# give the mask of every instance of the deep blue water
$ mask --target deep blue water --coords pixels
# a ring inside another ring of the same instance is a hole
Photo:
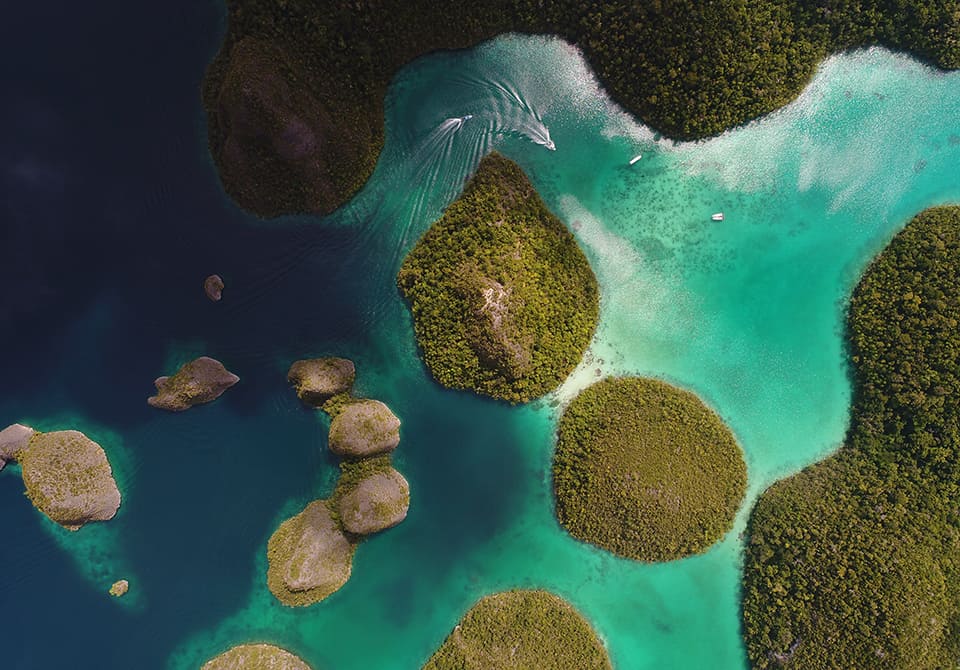
[[[157,585],[143,597],[149,605],[134,613],[103,597],[103,585],[83,579],[79,562],[63,551],[28,502],[13,471],[0,473],[0,506],[4,511],[0,557],[6,576],[0,583],[0,608],[5,624],[2,668],[160,668],[181,638],[229,613],[245,596],[233,585],[249,581],[250,564],[228,558],[249,553],[278,511],[255,494],[281,483],[296,492],[312,484],[303,459],[321,459],[309,438],[319,432],[306,421],[300,427],[301,443],[275,439],[270,430],[223,424],[202,443],[154,438],[151,426],[164,421],[144,403],[153,379],[165,370],[169,342],[200,340],[211,355],[235,359],[244,369],[244,382],[223,402],[240,416],[254,415],[262,401],[257,392],[262,383],[282,383],[268,373],[279,316],[293,302],[247,296],[257,318],[226,302],[213,310],[197,287],[205,274],[218,270],[238,293],[251,284],[262,290],[265,269],[278,282],[289,259],[304,253],[302,234],[295,226],[281,231],[243,225],[250,218],[226,203],[207,153],[199,95],[200,78],[223,33],[223,9],[216,2],[82,3],[40,1],[6,6],[0,28],[3,57],[0,67],[0,246],[4,251],[0,297],[0,423],[28,417],[83,416],[83,423],[110,428],[136,459],[117,524],[125,560],[144,582]],[[331,291],[325,329],[347,328],[358,318],[350,301],[339,302]],[[282,339],[287,347],[307,339],[320,318],[312,310],[302,310],[303,323]],[[228,448],[252,435],[264,440],[259,459]],[[344,232],[324,231],[310,237],[310,244],[337,245]],[[315,270],[315,277],[333,283],[341,269],[333,262]],[[185,414],[184,431],[205,430]]]

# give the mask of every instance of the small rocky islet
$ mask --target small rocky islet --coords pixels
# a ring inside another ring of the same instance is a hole
[[[337,513],[344,530],[353,535],[369,535],[397,525],[405,519],[409,508],[410,491],[408,482],[400,473],[391,467],[385,467],[361,478],[356,484],[344,486],[342,492],[337,492]]]
[[[380,401],[363,399],[344,403],[335,409],[329,431],[329,447],[332,452],[343,458],[366,458],[390,452],[396,448],[399,443],[399,435],[400,421],[386,405]]]
[[[294,362],[288,370],[287,379],[293,386],[298,396],[304,403],[313,407],[320,407],[333,396],[349,393],[353,386],[356,374],[354,363],[348,359],[336,357],[302,359]]]
[[[222,292],[225,286],[224,282],[220,276],[216,274],[212,274],[207,277],[204,282],[204,292],[208,299],[214,302],[220,301],[222,297]]]
[[[16,454],[25,448],[35,431],[30,427],[20,424],[12,424],[0,432],[0,471],[4,468],[7,462],[11,462],[16,460]]]
[[[219,360],[203,356],[184,364],[173,376],[163,376],[156,379],[154,383],[157,389],[157,394],[148,398],[147,402],[153,407],[174,412],[180,412],[200,404],[208,403],[218,398],[225,391],[239,381],[239,377],[228,371]]]
[[[295,516],[283,522],[270,538],[268,544],[268,565],[267,582],[271,592],[284,604],[290,606],[306,606],[322,600],[341,588],[351,576],[352,561],[356,543],[344,533],[337,521],[334,511],[328,500],[315,500]]]
[[[109,590],[110,595],[118,598],[124,596],[129,590],[129,581],[125,579],[121,579],[112,584]]]
[[[353,553],[364,537],[397,525],[405,518],[409,507],[409,485],[404,477],[392,467],[390,453],[399,443],[400,420],[382,402],[350,396],[355,376],[354,364],[346,359],[329,357],[296,361],[290,367],[288,379],[301,399],[312,407],[320,407],[331,416],[329,446],[332,452],[343,458],[340,477],[331,498],[313,500],[299,513],[282,523],[268,541],[268,586],[276,598],[287,606],[306,606],[321,601],[341,588],[351,576]]]
[[[106,455],[101,446],[79,431],[73,430],[41,432],[20,424],[14,424],[0,432],[0,462],[14,461],[19,464],[27,495],[36,508],[58,524],[70,530],[77,530],[85,524],[94,521],[106,521],[114,517],[121,503],[121,496]]]

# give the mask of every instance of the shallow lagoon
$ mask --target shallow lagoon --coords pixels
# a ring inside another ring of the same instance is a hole
[[[844,301],[865,264],[912,215],[929,205],[960,201],[960,75],[943,75],[882,49],[831,58],[795,103],[755,123],[700,144],[664,142],[605,100],[576,51],[556,39],[505,37],[468,52],[437,54],[401,72],[388,94],[387,147],[373,178],[356,200],[323,222],[303,216],[259,224],[225,200],[205,151],[196,85],[213,48],[218,9],[165,10],[149,22],[147,36],[123,37],[124,15],[91,27],[103,44],[75,48],[103,55],[69,68],[54,60],[34,76],[67,80],[99,65],[101,103],[85,108],[64,83],[63,102],[21,83],[7,126],[21,129],[48,117],[54,133],[86,128],[80,138],[51,147],[39,142],[51,129],[21,133],[2,187],[12,193],[10,237],[23,251],[26,280],[11,275],[4,301],[25,293],[35,304],[15,306],[22,332],[5,333],[0,366],[21,384],[0,396],[0,419],[57,421],[95,434],[120,467],[124,506],[114,523],[73,534],[60,532],[31,509],[13,472],[0,473],[7,532],[0,557],[13,575],[0,584],[0,610],[17,613],[10,624],[12,667],[195,667],[225,647],[244,640],[274,640],[321,668],[418,668],[472,603],[485,593],[518,586],[544,586],[569,599],[595,623],[618,668],[743,668],[737,601],[741,533],[752,500],[771,482],[833,451],[844,435],[850,393],[841,343]],[[588,358],[557,395],[518,409],[436,387],[416,356],[409,314],[392,283],[401,259],[491,147],[521,163],[547,202],[576,233],[602,284],[601,326]],[[602,374],[651,373],[697,391],[729,423],[746,451],[751,488],[734,531],[704,556],[653,566],[622,560],[571,540],[553,520],[549,468],[557,405],[598,376]],[[302,407],[284,380],[286,365],[299,356],[328,353],[356,359],[360,393],[386,401],[404,422],[395,461],[412,485],[412,506],[407,522],[358,548],[352,581],[330,599],[304,611],[276,604],[265,585],[265,540],[281,520],[332,488],[336,464],[325,452],[325,422]],[[153,378],[200,352],[221,358],[242,380],[214,404],[175,416],[146,407]],[[75,237],[85,261],[71,274],[44,266],[52,242],[57,261]],[[207,303],[200,283],[212,271],[226,279],[223,303]],[[122,125],[99,119],[100,105],[139,102]],[[113,576],[130,578],[132,601],[113,601],[105,595]],[[154,75],[118,94],[110,82],[127,81],[138,66]],[[186,27],[188,44],[163,45],[163,32]],[[112,66],[107,54],[126,47],[131,63]]]

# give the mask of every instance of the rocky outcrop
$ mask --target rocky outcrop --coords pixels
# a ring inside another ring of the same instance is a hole
[[[409,485],[405,478],[392,467],[366,477],[339,497],[337,508],[342,526],[347,532],[357,535],[368,535],[395,526],[405,519],[408,511],[410,499]]]
[[[17,460],[16,456],[18,452],[25,448],[34,432],[32,428],[19,424],[13,424],[0,432],[0,470],[3,469],[7,462]]]
[[[121,597],[127,593],[129,589],[129,584],[128,580],[123,579],[118,581],[114,582],[109,590],[109,595],[116,597]]]
[[[284,604],[290,606],[306,606],[324,599],[342,587],[350,577],[355,544],[341,531],[327,500],[316,500],[308,505],[302,512],[282,523],[268,541],[268,569],[267,582],[272,593]]]
[[[36,507],[54,521],[71,530],[76,530],[87,522],[109,520],[115,515],[122,501],[110,465],[102,448],[79,431],[69,430],[44,433],[34,433],[27,446],[16,453],[22,468],[22,474],[28,496]]]
[[[311,670],[309,666],[299,658],[284,649],[268,644],[246,644],[234,647],[210,660],[202,666],[201,670]]]
[[[512,288],[482,274],[474,267],[465,270],[456,289],[475,317],[467,329],[467,341],[484,365],[500,371],[507,379],[517,380],[532,371],[534,339],[532,333],[523,333],[516,323],[516,316],[522,309],[522,304],[513,294]]]
[[[392,451],[398,445],[400,421],[384,403],[374,400],[357,400],[345,404],[336,411],[330,427],[328,444],[332,452],[342,457],[355,458],[364,458]]]
[[[151,406],[171,411],[182,411],[199,404],[211,402],[217,398],[227,389],[239,381],[239,377],[231,373],[217,360],[207,357],[200,357],[182,366],[177,373],[169,377],[161,377],[155,380],[158,394],[147,399]]]
[[[212,274],[205,279],[204,284],[204,290],[206,295],[210,300],[215,302],[221,300],[222,296],[222,291],[225,285],[221,277],[216,274]]]
[[[352,361],[343,358],[330,357],[326,358],[307,359],[295,361],[291,366],[286,377],[294,387],[298,396],[304,403],[317,407],[321,406],[325,401],[335,395],[349,392],[352,388],[355,378],[355,367]]]
[[[275,597],[287,606],[307,606],[324,599],[342,587],[351,576],[353,552],[364,536],[392,527],[404,520],[409,508],[409,484],[392,466],[390,452],[398,446],[400,421],[383,402],[350,397],[355,375],[354,363],[341,357],[297,360],[288,371],[288,379],[304,402],[321,408],[332,417],[328,442],[332,451],[342,457],[338,482],[331,498],[314,501],[298,514],[282,523],[268,541],[268,587]]]

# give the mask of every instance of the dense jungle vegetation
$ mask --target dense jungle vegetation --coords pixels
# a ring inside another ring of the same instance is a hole
[[[833,51],[875,43],[909,51],[943,68],[960,68],[960,0],[613,0],[585,3],[572,0],[488,0],[437,4],[416,0],[226,0],[230,20],[222,48],[209,67],[204,84],[210,147],[228,192],[246,208],[261,216],[305,211],[327,213],[348,200],[370,176],[383,143],[383,103],[387,84],[399,68],[431,50],[468,47],[506,31],[556,34],[579,46],[611,96],[649,125],[676,139],[692,139],[712,135],[782,106],[797,95],[821,59]]]
[[[486,596],[476,603],[464,616],[442,645],[424,666],[422,670],[572,670],[611,670],[611,663],[601,641],[583,616],[564,600],[548,592],[540,590],[514,590]]]
[[[596,327],[599,310],[599,288],[589,263],[569,231],[546,207],[520,168],[495,152],[484,158],[459,199],[450,205],[405,258],[396,282],[412,308],[415,333],[428,369],[442,385],[469,390],[512,402],[525,402],[549,392],[562,382],[582,358]]]
[[[929,209],[915,218],[871,264],[854,292],[847,315],[855,394],[846,446],[832,457],[770,487],[759,500],[750,519],[743,585],[743,626],[749,656],[754,667],[845,668],[918,670],[956,667],[960,652],[960,518],[956,504],[960,481],[960,358],[960,206]]]
[[[557,519],[575,537],[631,559],[663,562],[704,551],[729,531],[746,489],[746,468],[741,449],[722,420],[694,394],[653,378],[607,378],[585,389],[566,407],[559,423],[553,473]]]

